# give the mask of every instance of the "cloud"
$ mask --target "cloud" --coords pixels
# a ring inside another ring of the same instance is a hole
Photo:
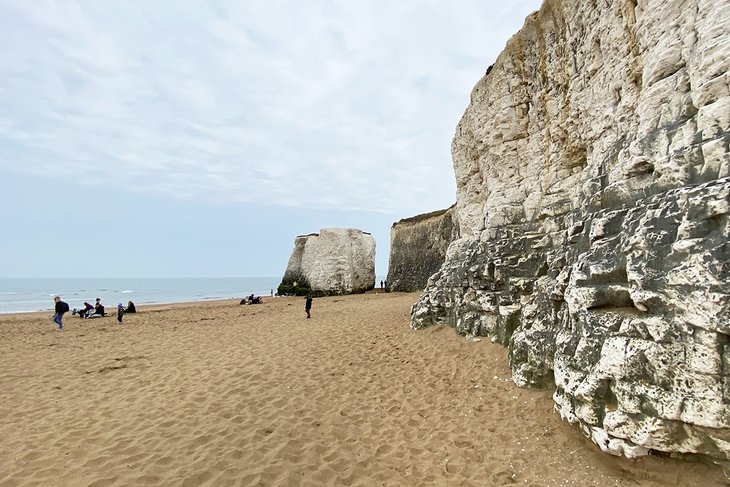
[[[449,150],[452,135],[473,86],[538,1],[491,2],[458,0],[446,6],[442,2],[224,1],[194,2],[21,2],[0,7],[0,38],[7,52],[0,69],[0,165],[2,169],[79,182],[107,181],[133,189],[207,201],[402,212],[425,211],[453,203],[454,181]]]

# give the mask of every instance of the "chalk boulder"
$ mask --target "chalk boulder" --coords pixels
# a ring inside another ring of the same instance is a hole
[[[282,282],[290,285],[299,279],[298,286],[306,285],[317,294],[343,294],[363,292],[373,288],[375,283],[375,241],[371,234],[356,229],[338,228],[325,228],[319,233],[296,237],[294,247]]]

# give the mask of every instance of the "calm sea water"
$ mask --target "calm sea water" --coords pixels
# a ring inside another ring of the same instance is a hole
[[[126,305],[130,300],[137,304],[168,303],[234,298],[240,298],[252,294],[266,296],[270,294],[270,290],[276,290],[281,278],[268,277],[246,278],[68,278],[64,279],[48,278],[0,278],[0,313],[27,312],[49,310],[53,308],[52,296],[59,295],[73,308],[83,307],[83,302],[88,300],[92,305],[98,296],[107,308],[113,308],[120,302]]]

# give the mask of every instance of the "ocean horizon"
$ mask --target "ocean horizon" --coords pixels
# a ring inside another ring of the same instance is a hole
[[[204,301],[210,300],[240,298],[252,294],[259,296],[270,296],[272,291],[275,295],[277,287],[281,281],[281,277],[239,277],[237,278],[0,278],[0,314],[45,311],[53,309],[53,296],[58,295],[72,308],[82,308],[85,300],[91,303],[98,297],[107,308],[115,308],[119,302],[126,305],[129,300],[138,305]]]

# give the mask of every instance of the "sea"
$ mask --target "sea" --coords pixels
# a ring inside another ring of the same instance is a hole
[[[93,304],[96,298],[101,298],[103,304],[108,308],[114,308],[119,302],[125,305],[132,300],[136,305],[202,301],[235,298],[241,298],[249,295],[268,296],[275,291],[282,278],[272,277],[243,277],[241,278],[0,278],[0,314],[53,310],[53,296],[58,295],[73,308],[82,308],[85,300]]]

